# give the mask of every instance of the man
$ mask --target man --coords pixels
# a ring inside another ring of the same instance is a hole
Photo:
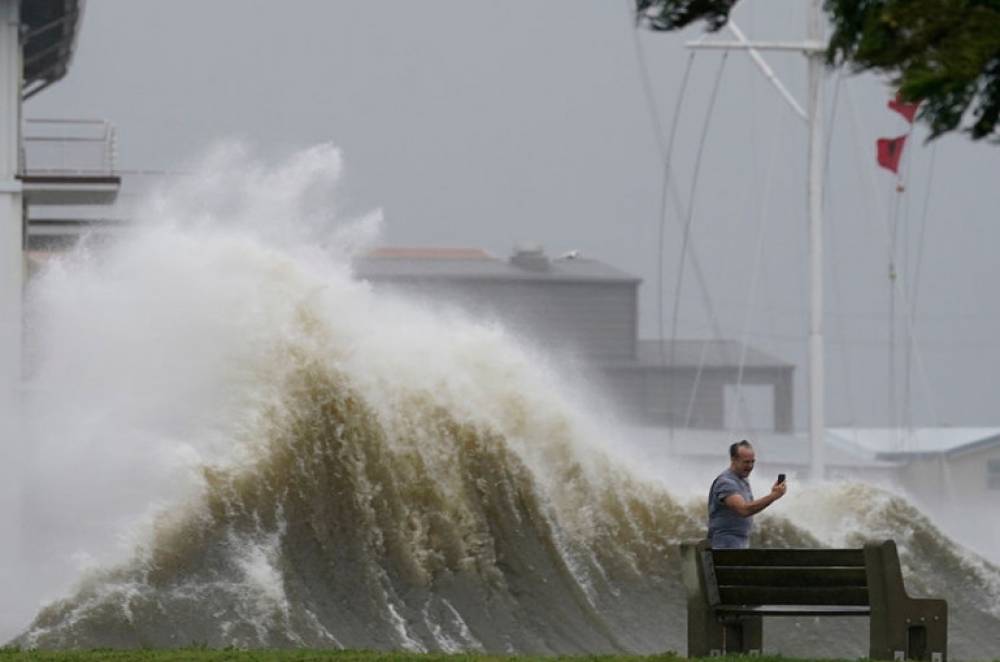
[[[747,478],[755,466],[755,453],[750,442],[743,440],[730,446],[731,465],[717,477],[711,486],[708,503],[709,530],[708,537],[712,548],[748,548],[753,515],[763,510],[786,493],[787,485],[780,477],[767,496],[754,500]]]

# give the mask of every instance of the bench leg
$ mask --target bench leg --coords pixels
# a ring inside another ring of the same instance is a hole
[[[760,654],[762,647],[762,617],[740,617],[736,619],[727,619],[722,624],[709,612],[702,618],[692,617],[696,615],[689,612],[688,627],[688,657],[704,657],[736,653],[751,654]]]
[[[725,624],[724,629],[724,653],[760,654],[762,647],[762,617],[741,617],[737,620]]]
[[[704,657],[723,654],[725,650],[725,626],[719,623],[712,612],[707,610],[688,608],[688,643],[687,654],[689,658]]]
[[[926,637],[924,654],[921,659],[931,662],[947,662],[947,603],[943,600],[928,600],[920,600],[922,608],[919,617],[922,623],[926,628]]]
[[[947,662],[947,604],[944,600],[921,599],[908,599],[904,607],[891,615],[886,613],[872,611],[869,658],[875,660],[893,660],[897,659],[914,660],[925,662]]]

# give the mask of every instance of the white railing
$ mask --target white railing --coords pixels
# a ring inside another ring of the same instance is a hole
[[[112,175],[117,171],[118,146],[116,128],[107,120],[69,119],[26,119],[23,126],[22,139],[21,170],[26,175]]]

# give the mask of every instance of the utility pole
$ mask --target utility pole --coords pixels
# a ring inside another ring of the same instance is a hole
[[[823,480],[825,473],[824,443],[825,439],[825,415],[823,309],[823,216],[825,152],[824,139],[823,91],[824,58],[825,50],[823,17],[820,0],[806,0],[810,3],[807,18],[807,39],[799,42],[771,41],[754,42],[746,39],[731,19],[728,24],[737,41],[708,41],[688,42],[687,47],[698,49],[746,50],[765,76],[797,114],[805,120],[808,128],[808,185],[806,197],[809,223],[810,316],[808,341],[809,371],[809,413],[810,477],[814,480]],[[760,51],[785,51],[800,52],[807,57],[808,77],[808,100],[806,112],[797,104],[760,55]]]

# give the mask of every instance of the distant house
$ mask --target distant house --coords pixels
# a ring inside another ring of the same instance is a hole
[[[830,429],[827,440],[843,449],[867,455],[872,461],[894,464],[893,480],[917,501],[917,505],[952,535],[971,542],[980,553],[995,556],[995,550],[1000,548],[1000,513],[995,506],[1000,493],[1000,428],[920,428],[912,430],[850,428]]]
[[[860,452],[875,460],[895,463],[897,480],[910,492],[931,504],[947,500],[971,501],[978,500],[985,502],[1000,495],[1000,428],[958,428],[918,428],[911,430],[880,428],[833,428],[828,431],[828,437],[838,446]]]
[[[497,319],[541,345],[573,352],[591,371],[623,413],[636,424],[712,429],[726,428],[726,411],[736,406],[734,386],[764,387],[768,408],[766,428],[787,433],[793,429],[793,365],[731,340],[679,340],[672,344],[638,338],[638,288],[642,279],[574,252],[552,259],[539,246],[521,246],[507,259],[499,259],[475,248],[382,248],[357,259],[354,267],[359,278],[414,295],[452,302],[477,315]]]

